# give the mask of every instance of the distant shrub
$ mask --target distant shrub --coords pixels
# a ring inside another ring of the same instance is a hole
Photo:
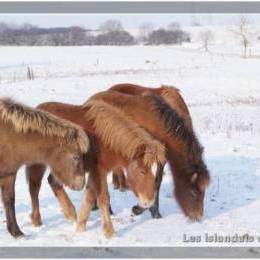
[[[183,42],[190,42],[190,38],[189,34],[185,32],[180,29],[173,30],[159,29],[154,31],[148,36],[147,44],[151,45],[170,44],[179,44]]]
[[[151,24],[143,24],[139,29],[139,35],[136,39],[128,32],[124,29],[120,21],[114,20],[108,20],[100,26],[99,30],[86,29],[80,26],[61,27],[49,28],[41,28],[27,23],[20,26],[12,25],[0,22],[0,45],[21,46],[73,46],[96,45],[115,45],[122,46],[133,45],[139,43],[151,45],[170,44],[179,44],[183,42],[190,42],[190,35],[182,30],[179,24],[175,23],[171,23],[168,29],[162,29],[154,30],[154,26]]]
[[[125,31],[112,31],[102,34],[98,34],[100,35],[96,36],[96,40],[95,40],[97,45],[131,45],[135,44],[135,40],[133,36],[129,33]]]

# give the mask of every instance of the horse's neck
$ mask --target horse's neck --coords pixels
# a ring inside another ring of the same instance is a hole
[[[2,150],[2,157],[5,157],[5,161],[9,168],[18,169],[22,164],[43,163],[47,165],[50,148],[55,145],[53,138],[44,137],[37,133],[19,133],[15,132],[13,128],[9,126],[5,126],[0,130],[1,141],[1,145],[5,147],[4,154]]]
[[[180,174],[185,174],[188,165],[187,164],[186,158],[184,157],[179,153],[171,149],[168,149],[168,153],[167,157],[171,171],[172,174],[177,176],[173,176],[176,177]]]
[[[179,137],[175,136],[170,136],[170,135],[166,137],[167,150],[168,150],[172,151],[175,155],[176,156],[182,160],[186,158],[187,158],[189,152],[188,149],[189,149],[188,144],[187,142],[183,140]]]
[[[103,167],[108,171],[112,170],[116,167],[124,167],[124,168],[128,165],[130,160],[129,160],[125,158],[119,153],[117,153],[110,149],[104,145],[100,143],[99,142],[100,149],[99,147],[98,160],[98,164],[103,164]]]
[[[174,95],[173,93],[170,93],[166,95],[164,94],[161,95],[168,105],[179,113],[184,119],[188,127],[192,128],[192,121],[190,115],[189,110],[183,99],[178,93]]]

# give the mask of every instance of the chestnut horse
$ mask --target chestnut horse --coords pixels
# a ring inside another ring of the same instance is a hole
[[[165,145],[167,149],[167,159],[169,162],[171,171],[175,184],[175,197],[184,213],[186,215],[192,219],[197,220],[201,218],[203,214],[203,206],[205,191],[210,179],[208,170],[203,160],[203,149],[191,128],[188,127],[183,117],[174,109],[165,102],[163,98],[147,91],[143,96],[137,96],[121,93],[117,91],[109,90],[94,95],[88,100],[101,100],[118,108],[133,119],[137,123]],[[160,164],[158,172],[162,172],[164,164]],[[152,206],[151,210],[155,216],[158,212]],[[156,185],[161,182],[157,176]]]
[[[127,181],[135,194],[139,198],[139,202],[142,207],[148,208],[154,203],[155,193],[155,174],[152,170],[153,163],[158,163],[162,164],[165,160],[165,149],[163,145],[152,137],[145,131],[127,117],[119,110],[101,101],[90,101],[85,106],[81,106],[51,102],[39,105],[38,107],[61,117],[72,121],[78,124],[87,132],[89,136],[93,136],[89,153],[87,158],[92,158],[92,162],[86,163],[89,174],[87,188],[83,198],[81,208],[77,222],[77,231],[84,231],[91,209],[96,199],[101,210],[104,234],[108,238],[114,235],[114,231],[110,217],[109,206],[109,197],[106,174],[110,171],[117,167],[125,168],[127,173]],[[32,217],[33,223],[38,225],[41,224],[40,218],[38,196],[42,177],[44,173],[44,166],[35,165],[27,169],[33,208]],[[61,205],[63,212],[67,212],[67,216],[73,219],[76,214],[73,206],[62,187],[52,179],[48,178],[51,186]]]
[[[0,99],[0,184],[7,222],[7,228],[11,235],[15,237],[24,235],[17,224],[15,213],[15,190],[14,190],[16,174],[19,168],[24,164],[28,165],[36,163],[43,163],[50,166],[56,178],[73,189],[77,190],[82,189],[85,182],[85,178],[83,160],[83,153],[87,152],[89,147],[89,140],[85,133],[79,126],[40,110],[30,108],[20,104],[16,103],[10,99]]]
[[[178,88],[171,86],[166,86],[164,85],[158,88],[150,88],[132,84],[128,83],[119,84],[114,85],[109,89],[112,90],[117,91],[122,93],[141,96],[149,92],[162,97],[166,102],[170,106],[182,116],[187,127],[192,131],[192,120],[187,106]],[[113,171],[113,180],[114,188],[124,192],[127,188],[127,183],[126,183],[122,169],[118,168]],[[162,216],[159,212],[159,192],[163,174],[163,167],[161,167],[161,171],[157,177],[158,181],[157,182],[157,194],[156,198],[155,203],[151,209],[152,217],[157,218]],[[134,206],[133,210],[135,214],[141,214],[145,210],[138,206]]]
[[[186,124],[192,131],[192,120],[190,115],[189,110],[183,98],[180,93],[179,89],[173,86],[169,86],[163,85],[161,87],[157,88],[153,88],[145,87],[128,83],[125,83],[121,84],[117,84],[112,86],[109,90],[112,90],[127,94],[135,95],[139,95],[139,96],[149,92],[162,97],[166,103],[167,103],[184,118]]]

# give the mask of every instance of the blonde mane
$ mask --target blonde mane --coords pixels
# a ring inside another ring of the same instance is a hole
[[[25,133],[36,132],[44,136],[52,137],[56,137],[60,139],[61,143],[66,142],[77,142],[79,145],[82,152],[87,152],[89,148],[89,142],[88,138],[85,133],[80,127],[73,123],[55,116],[45,111],[28,107],[24,105],[17,103],[9,98],[2,98],[0,101],[0,119],[5,123],[10,123],[14,128],[17,133]]]
[[[85,114],[86,119],[93,122],[93,126],[97,134],[101,139],[103,143],[115,152],[120,153],[124,157],[133,160],[140,146],[144,146],[145,148],[143,160],[146,165],[150,165],[155,161],[164,163],[165,159],[165,149],[164,145],[150,136],[150,134],[133,121],[122,112],[118,109],[108,104],[103,101],[96,100],[92,100],[85,103],[84,107],[88,108]]]

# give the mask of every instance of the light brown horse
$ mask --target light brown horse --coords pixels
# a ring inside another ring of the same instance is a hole
[[[118,84],[114,85],[109,89],[116,91],[127,94],[141,96],[147,93],[151,93],[155,95],[161,96],[166,102],[169,106],[180,114],[184,120],[184,122],[189,129],[193,132],[192,120],[187,106],[178,88],[171,86],[166,86],[164,85],[158,88],[153,88],[145,87],[128,83]],[[113,171],[113,180],[114,188],[124,192],[127,188],[127,186],[122,169],[118,168]],[[157,194],[156,198],[155,203],[150,209],[152,217],[156,218],[161,217],[159,210],[159,192],[161,184],[163,173],[163,167],[161,167],[161,172],[158,173],[157,178]],[[146,209],[143,209],[139,206],[134,206],[133,210],[135,214],[140,214]]]
[[[138,198],[141,206],[146,208],[152,206],[155,196],[155,173],[151,171],[153,163],[163,163],[165,160],[165,149],[163,145],[127,117],[119,110],[101,101],[92,101],[83,106],[79,106],[52,102],[39,105],[38,107],[49,112],[72,121],[80,125],[92,137],[91,146],[86,158],[92,158],[92,162],[85,163],[90,168],[85,168],[89,173],[87,188],[83,198],[80,212],[78,217],[77,226],[77,231],[84,231],[91,209],[96,198],[102,215],[103,229],[105,236],[109,238],[114,235],[114,231],[110,217],[109,206],[109,197],[107,183],[107,173],[117,167],[125,168],[127,173],[126,177],[130,187]],[[40,218],[38,196],[42,177],[44,173],[44,166],[36,165],[27,169],[32,199],[33,212],[32,215],[33,223],[39,225],[41,221]],[[72,204],[69,200],[61,185],[49,179],[52,188],[60,203],[63,210],[70,219],[74,219],[76,214]]]
[[[89,146],[89,142],[88,138],[84,132],[79,126],[40,110],[30,108],[20,104],[16,103],[10,99],[0,99],[0,183],[7,221],[7,230],[15,237],[23,235],[17,223],[15,213],[15,193],[14,189],[16,174],[19,168],[24,164],[29,165],[35,163],[44,163],[50,167],[58,180],[75,190],[82,189],[85,181],[83,162],[83,153],[87,152]]]
[[[206,166],[203,161],[203,149],[199,143],[193,131],[187,125],[183,117],[177,111],[172,108],[159,96],[148,92],[141,96],[136,96],[117,92],[119,91],[108,90],[92,96],[89,100],[101,100],[118,108],[133,119],[137,123],[165,145],[167,149],[167,159],[169,162],[172,174],[175,184],[175,196],[181,208],[186,215],[195,220],[200,219],[203,214],[203,203],[206,188],[209,182],[209,174]],[[159,172],[162,172],[163,164],[159,167]],[[157,177],[157,184],[159,183]]]

